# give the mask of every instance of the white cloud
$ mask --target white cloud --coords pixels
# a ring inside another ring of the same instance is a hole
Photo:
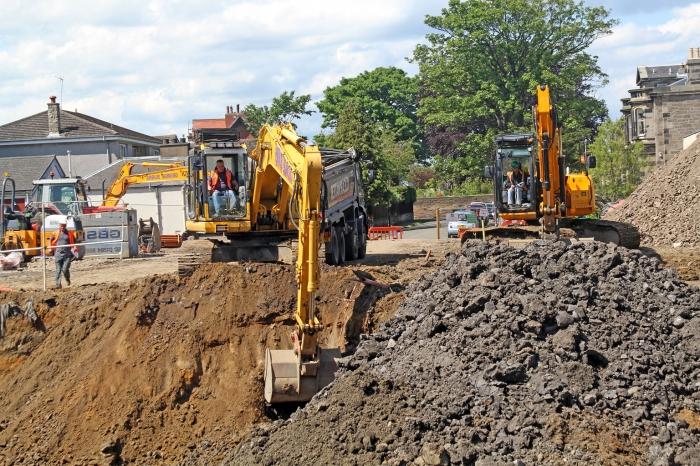
[[[599,94],[606,100],[611,117],[615,118],[620,115],[619,111],[621,106],[620,99],[629,96],[627,91],[635,87],[636,72],[637,66],[650,65],[680,64],[685,62],[689,47],[700,47],[700,2],[672,9],[669,18],[654,25],[641,24],[631,21],[618,25],[612,34],[598,40],[592,47],[592,53],[599,56],[601,68],[610,75],[610,82]]]
[[[60,84],[56,76],[64,77],[63,105],[70,110],[74,109],[144,132],[184,131],[192,118],[221,116],[226,105],[264,104],[284,90],[311,93],[316,100],[326,87],[337,83],[341,77],[354,75],[377,66],[397,65],[411,69],[404,59],[427,31],[422,25],[424,15],[438,13],[447,0],[355,0],[350,4],[344,0],[214,0],[206,2],[161,0],[77,0],[67,1],[41,0],[33,2],[30,10],[22,0],[3,0],[3,13],[0,17],[0,124],[44,110],[48,95],[58,95]],[[310,132],[319,129],[316,116],[304,121],[301,126]]]

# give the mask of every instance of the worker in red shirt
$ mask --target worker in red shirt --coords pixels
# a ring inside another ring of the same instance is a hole
[[[216,166],[211,172],[209,178],[209,193],[213,203],[214,211],[214,216],[220,216],[224,210],[228,210],[238,208],[238,202],[236,194],[238,190],[238,183],[230,169],[225,168],[224,161],[220,159],[216,161]],[[222,201],[226,201],[224,207],[222,210]]]

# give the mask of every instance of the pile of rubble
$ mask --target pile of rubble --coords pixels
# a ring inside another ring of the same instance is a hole
[[[611,210],[605,215],[606,219],[629,222],[637,226],[642,234],[642,243],[651,245],[700,246],[700,201],[700,141],[696,141],[693,145],[678,154],[665,165],[659,167],[647,176],[641,185],[629,197],[620,208]]]
[[[535,242],[524,249],[468,241],[459,254],[451,254],[440,272],[415,280],[396,316],[361,342],[355,354],[344,360],[336,381],[290,418],[258,426],[250,437],[227,455],[227,464],[427,464],[696,464],[700,455],[700,291],[678,280],[672,271],[662,269],[657,261],[638,252],[600,243]]]

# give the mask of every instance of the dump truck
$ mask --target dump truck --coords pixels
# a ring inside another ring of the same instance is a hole
[[[367,242],[367,236],[369,227],[359,161],[356,153],[352,148],[346,151],[330,149],[321,149],[323,168],[322,176],[323,223],[322,227],[324,232],[325,262],[331,265],[339,265],[346,261],[350,261],[364,258],[366,254]]]

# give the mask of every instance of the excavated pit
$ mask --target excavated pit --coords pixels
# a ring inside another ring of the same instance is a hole
[[[535,242],[522,250],[470,240],[458,254],[449,255],[440,271],[412,282],[395,317],[361,342],[355,354],[345,360],[336,380],[290,419],[257,426],[252,435],[229,452],[223,464],[252,465],[331,464],[444,465],[676,464],[697,466],[700,456],[700,290],[677,279],[674,272],[662,268],[659,261],[636,252],[600,243]]]
[[[126,285],[107,285],[54,292],[3,292],[0,301],[20,314],[7,318],[5,333],[0,342],[0,464],[170,464],[191,455],[213,443],[235,444],[255,423],[265,419],[262,398],[262,377],[265,347],[289,348],[296,288],[291,267],[279,264],[213,264],[201,267],[182,282],[170,275],[138,280]],[[399,303],[400,283],[389,288],[362,284],[350,268],[326,267],[317,299],[323,322],[330,325],[321,343],[340,346],[344,350],[352,350],[361,336],[392,315]],[[366,267],[370,277],[391,283],[392,271],[381,267]],[[30,299],[39,319],[33,324],[22,316],[21,310]]]

